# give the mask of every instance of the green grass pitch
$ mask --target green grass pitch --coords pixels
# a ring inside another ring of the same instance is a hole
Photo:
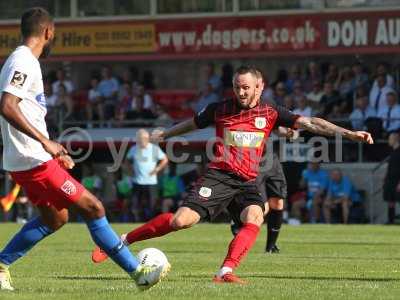
[[[392,226],[334,226],[322,225],[284,226],[279,242],[282,252],[278,255],[267,255],[263,252],[265,240],[265,228],[261,233],[254,247],[236,273],[250,282],[245,286],[212,284],[211,279],[224,257],[231,235],[227,224],[208,225],[202,224],[188,230],[171,234],[165,237],[135,244],[130,247],[135,252],[147,247],[157,247],[166,253],[172,265],[172,269],[167,279],[149,291],[141,292],[137,290],[127,275],[110,261],[96,266],[90,262],[90,253],[93,245],[85,226],[81,224],[70,224],[38,245],[25,257],[12,266],[11,271],[16,292],[0,292],[0,300],[30,300],[117,299],[334,299],[400,299],[400,227]],[[19,225],[2,223],[0,227],[0,248],[18,230]],[[138,225],[117,225],[112,226],[121,234]]]

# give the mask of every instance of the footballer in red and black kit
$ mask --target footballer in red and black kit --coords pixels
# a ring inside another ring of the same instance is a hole
[[[232,199],[239,194],[244,195],[242,207],[254,204],[258,205],[264,210],[264,203],[265,199],[261,194],[257,185],[256,179],[266,140],[269,136],[272,130],[279,126],[293,128],[296,120],[299,116],[282,107],[264,104],[260,104],[250,109],[242,108],[237,100],[229,99],[219,103],[212,103],[194,117],[197,128],[204,128],[210,125],[215,125],[217,138],[214,147],[214,158],[209,164],[206,173],[184,202],[184,206],[189,207],[198,212],[203,219],[212,219],[228,206]]]

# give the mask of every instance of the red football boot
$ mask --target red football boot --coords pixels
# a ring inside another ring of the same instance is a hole
[[[227,273],[222,276],[216,276],[213,278],[213,282],[216,283],[229,283],[242,284],[247,284],[247,282],[241,279],[237,276],[232,273]]]
[[[96,247],[92,252],[92,261],[95,263],[100,263],[104,261],[108,258],[108,255],[103,250],[98,247]]]

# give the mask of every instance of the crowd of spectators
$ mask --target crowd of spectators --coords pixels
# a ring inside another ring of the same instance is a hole
[[[269,81],[272,75],[264,71],[266,87],[262,95],[262,101],[274,100],[278,104],[293,110],[297,113],[309,116],[318,116],[341,123],[354,129],[370,129],[378,138],[400,129],[400,108],[396,81],[387,63],[380,63],[374,68],[368,67],[357,61],[350,66],[340,66],[334,63],[319,63],[312,61],[306,66],[292,65],[290,70],[283,69],[278,71],[274,81]],[[45,82],[50,120],[84,120],[92,128],[92,121],[97,121],[98,126],[122,126],[128,121],[142,119],[155,120],[160,117],[173,121],[167,116],[165,102],[161,105],[155,101],[153,95],[156,90],[153,74],[149,71],[144,72],[141,81],[133,70],[126,69],[122,74],[113,74],[111,67],[105,66],[97,74],[95,71],[85,90],[83,102],[76,103],[77,90],[73,82],[67,78],[63,69],[57,70],[55,82]],[[188,100],[183,104],[182,109],[188,108],[197,113],[210,103],[232,96],[232,82],[233,66],[229,64],[223,65],[219,73],[213,63],[209,63],[202,68],[204,81]]]

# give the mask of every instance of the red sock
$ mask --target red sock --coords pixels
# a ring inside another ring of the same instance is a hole
[[[163,213],[152,219],[150,221],[128,233],[126,237],[126,241],[130,244],[139,241],[153,238],[162,236],[169,233],[174,230],[171,225],[172,217],[173,219],[174,214],[170,213]]]
[[[233,269],[239,265],[240,261],[244,258],[255,242],[258,235],[260,229],[257,225],[250,223],[245,223],[242,227],[238,233],[230,243],[227,255],[223,263],[223,267],[229,267]]]

